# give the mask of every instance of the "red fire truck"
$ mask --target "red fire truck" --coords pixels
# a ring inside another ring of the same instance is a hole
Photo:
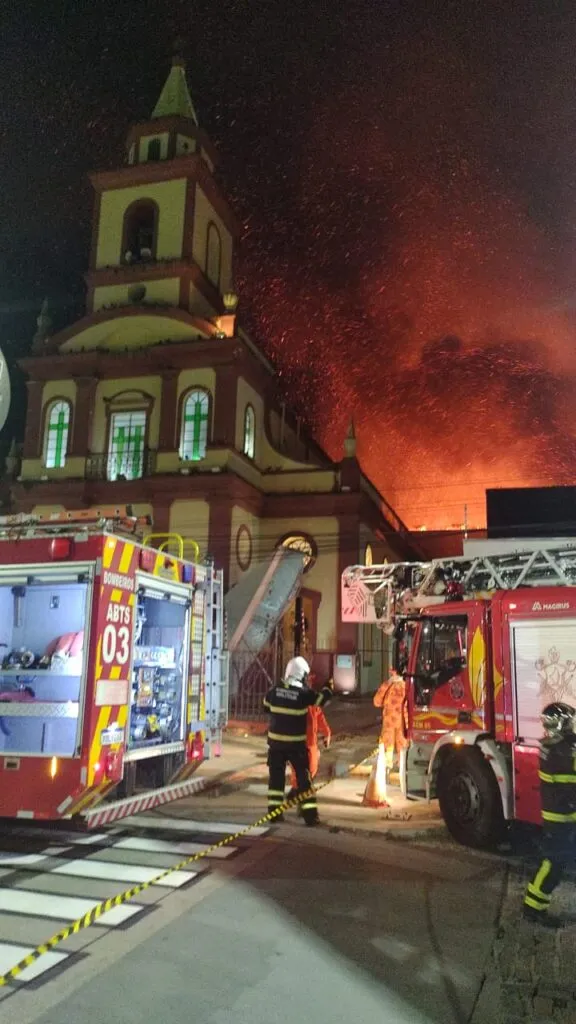
[[[19,515],[0,518],[0,817],[27,819],[75,819],[93,828],[194,792],[202,783],[191,775],[220,741],[227,710],[227,657],[223,646],[222,573],[184,557],[186,544],[177,536],[143,534],[151,528],[131,514],[129,506],[49,515]]]
[[[418,564],[412,563],[349,567],[342,575],[342,614],[344,621],[379,624],[394,640],[395,664],[408,682],[409,740],[403,782],[409,796],[438,800],[446,825],[457,840],[472,847],[492,844],[508,821],[539,823],[538,743],[542,733],[540,711],[547,703],[560,699],[576,706],[576,543],[554,541],[550,544],[531,542],[526,550],[503,550],[490,554],[479,549],[462,557]]]

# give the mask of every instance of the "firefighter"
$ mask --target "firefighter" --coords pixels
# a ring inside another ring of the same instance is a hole
[[[306,735],[306,742],[308,753],[310,775],[313,780],[318,772],[320,757],[319,736],[322,736],[324,749],[328,749],[331,741],[331,730],[323,710],[320,706],[315,705],[308,708]],[[297,791],[297,781],[295,769],[292,767],[291,778],[291,789],[287,799],[295,798]]]
[[[392,769],[395,752],[398,756],[408,745],[407,734],[407,688],[404,678],[393,668],[390,677],[381,684],[373,699],[374,706],[382,709],[382,723],[379,743],[384,745],[387,769]]]
[[[534,878],[529,884],[525,892],[523,913],[526,919],[553,928],[559,927],[562,921],[547,913],[553,892],[561,880],[568,864],[576,859],[576,736],[574,731],[576,710],[568,704],[557,702],[545,706],[541,716],[545,734],[541,743],[539,776],[541,789],[543,836],[543,859]]]
[[[290,763],[296,775],[297,794],[308,793],[312,785],[309,767],[307,740],[307,723],[308,709],[313,706],[322,707],[332,698],[332,685],[326,685],[317,693],[307,685],[311,667],[303,657],[297,656],[289,661],[286,667],[284,681],[268,691],[263,703],[270,716],[268,736],[268,762],[269,772],[268,811],[274,811],[284,803],[286,767]],[[300,804],[305,824],[314,827],[319,822],[316,798],[313,793]],[[284,816],[280,814],[273,820],[282,821]]]

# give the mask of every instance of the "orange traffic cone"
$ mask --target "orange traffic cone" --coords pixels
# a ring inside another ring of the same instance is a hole
[[[384,745],[380,743],[376,761],[366,787],[363,798],[363,805],[375,808],[390,806],[387,800],[387,785],[386,776],[387,772],[385,750]]]

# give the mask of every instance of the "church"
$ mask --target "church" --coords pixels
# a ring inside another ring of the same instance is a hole
[[[305,626],[301,652],[310,656],[319,675],[335,674],[339,664],[354,667],[345,686],[358,692],[373,692],[388,669],[388,641],[377,629],[341,623],[339,575],[347,564],[408,559],[414,557],[407,529],[360,469],[352,424],[339,462],[329,458],[279,396],[274,368],[237,322],[238,299],[234,291],[234,259],[240,227],[217,181],[217,152],[199,124],[187,84],[184,59],[175,57],[151,117],[129,129],[124,166],[90,175],[95,197],[85,316],[54,335],[41,315],[31,354],[19,362],[27,378],[28,400],[22,463],[12,490],[12,511],[43,513],[105,505],[131,504],[139,514],[152,516],[155,533],[178,534],[199,544],[202,557],[212,557],[229,587],[281,545],[296,547],[305,554],[306,567],[299,605]],[[294,651],[294,608],[280,626],[284,662]]]

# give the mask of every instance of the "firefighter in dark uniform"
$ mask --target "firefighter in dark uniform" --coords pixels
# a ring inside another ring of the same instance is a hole
[[[318,693],[307,685],[311,667],[303,657],[297,656],[288,662],[283,683],[271,688],[264,699],[264,706],[270,714],[268,737],[268,762],[269,772],[268,811],[272,812],[282,805],[285,799],[286,767],[291,764],[296,774],[297,794],[307,793],[312,787],[312,780],[310,776],[307,743],[307,720],[308,708],[314,705],[321,707],[329,701],[333,694],[332,685],[326,685]],[[312,794],[299,804],[306,826],[313,826],[319,823],[316,796]],[[273,820],[282,821],[284,816],[280,814]]]
[[[546,706],[541,716],[545,732],[541,745],[539,774],[541,789],[543,836],[543,859],[535,876],[526,889],[523,912],[526,919],[552,928],[561,927],[561,920],[547,913],[553,892],[560,882],[568,864],[576,860],[576,736],[574,731],[576,710],[569,705],[558,702]]]

